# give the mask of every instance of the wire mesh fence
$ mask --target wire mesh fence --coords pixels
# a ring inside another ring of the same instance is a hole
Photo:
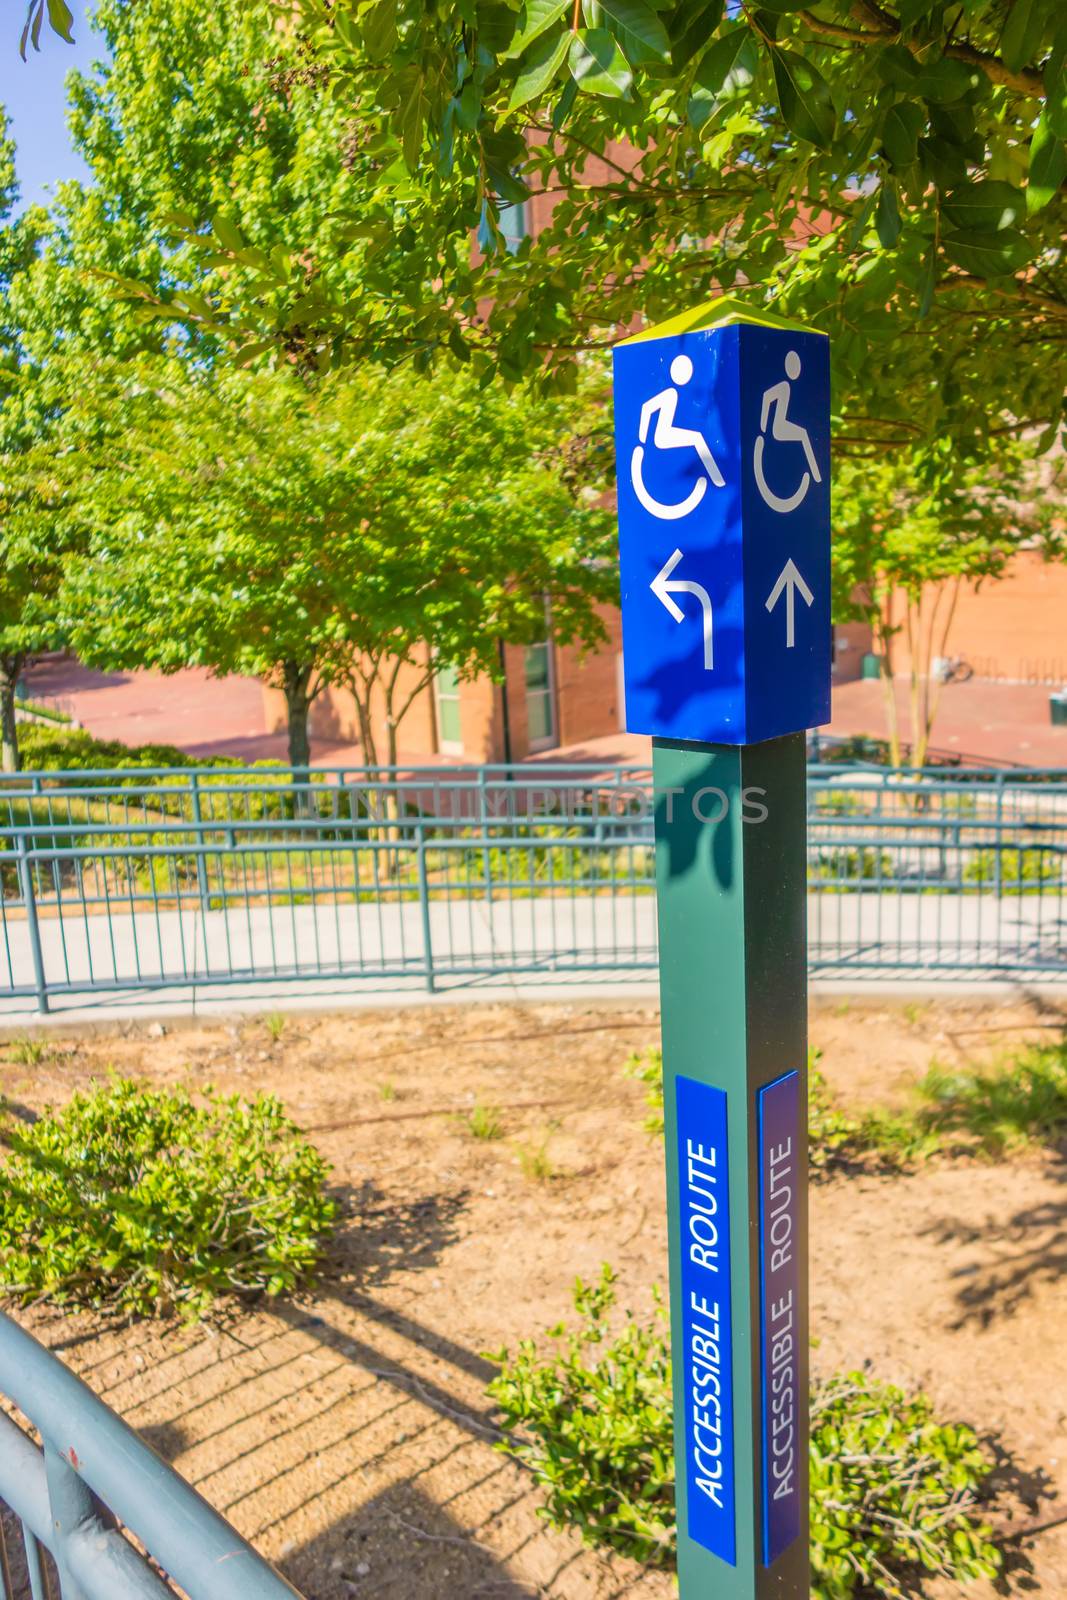
[[[217,769],[52,773],[14,776],[0,787],[0,989],[46,1006],[52,996],[97,991],[264,983],[309,978],[412,980],[430,985],[483,975],[645,970],[657,963],[653,821],[656,796],[649,768],[535,764],[515,767],[368,769]],[[815,972],[921,970],[950,974],[1046,973],[1067,971],[1064,934],[1067,774],[1051,771],[910,771],[822,765],[809,769],[809,959]],[[759,825],[759,804],[740,823]],[[704,821],[720,824],[713,799]]]

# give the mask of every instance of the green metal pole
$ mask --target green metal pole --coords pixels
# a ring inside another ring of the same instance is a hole
[[[808,1600],[808,1412],[805,737],[800,733],[743,747],[653,739],[677,1484],[679,1585],[682,1600]]]

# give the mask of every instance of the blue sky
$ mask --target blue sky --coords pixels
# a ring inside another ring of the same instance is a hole
[[[25,63],[17,50],[25,10],[22,4],[5,8],[0,31],[0,100],[5,104],[18,145],[17,168],[21,189],[20,208],[32,203],[47,203],[51,189],[63,179],[87,176],[84,164],[72,148],[66,121],[66,100],[64,79],[73,66],[84,70],[104,53],[102,40],[87,26],[84,5],[78,0],[71,6],[75,16],[73,46],[67,44],[46,29],[42,29],[39,54],[29,47]]]

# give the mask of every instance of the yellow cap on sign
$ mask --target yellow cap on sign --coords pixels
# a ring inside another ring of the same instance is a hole
[[[819,334],[821,330],[808,328],[802,323],[784,318],[762,307],[754,307],[734,296],[724,296],[710,301],[620,341],[623,345],[704,330],[732,323],[745,323],[788,330],[799,330]]]

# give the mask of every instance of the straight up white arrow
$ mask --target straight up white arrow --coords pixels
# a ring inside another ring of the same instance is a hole
[[[813,604],[814,596],[801,575],[793,560],[789,557],[771,592],[765,603],[768,612],[772,612],[784,589],[786,596],[786,648],[793,648],[795,644],[795,596],[798,589],[808,608]]]
[[[671,574],[682,558],[682,550],[676,549],[649,586],[677,623],[683,621],[685,614],[671,596],[675,593],[690,593],[699,599],[703,614],[704,669],[709,671],[713,670],[713,616],[710,596],[704,587],[692,580],[671,580]]]

